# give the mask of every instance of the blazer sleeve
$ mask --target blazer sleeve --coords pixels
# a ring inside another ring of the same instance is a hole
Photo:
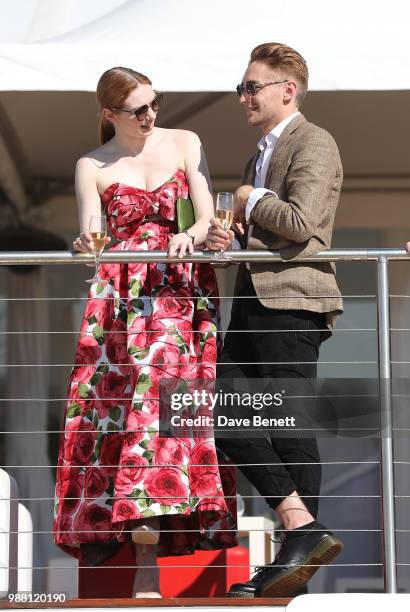
[[[302,139],[295,149],[286,179],[288,196],[288,201],[284,201],[271,194],[267,194],[256,204],[251,213],[252,222],[284,239],[298,243],[305,242],[313,236],[331,200],[332,191],[340,184],[342,173],[340,158],[337,146],[331,135],[323,129],[317,128]]]

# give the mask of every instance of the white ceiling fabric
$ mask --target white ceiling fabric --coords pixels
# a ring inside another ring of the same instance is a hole
[[[12,3],[2,2],[0,8],[1,22],[9,24],[0,35],[0,90],[23,90],[93,91],[98,77],[104,70],[115,65],[130,66],[149,75],[157,88],[166,91],[231,91],[241,77],[252,47],[261,42],[273,41],[284,42],[294,47],[304,55],[310,68],[310,90],[397,90],[410,89],[410,46],[408,42],[408,24],[410,20],[410,5],[407,0],[392,0],[388,3],[377,0],[345,0],[337,4],[324,0],[292,0],[259,0],[253,3],[248,0],[89,0],[17,0]]]

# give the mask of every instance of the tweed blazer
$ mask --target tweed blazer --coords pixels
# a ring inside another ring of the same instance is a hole
[[[333,328],[335,317],[343,311],[343,302],[335,279],[335,267],[333,263],[291,262],[296,257],[309,256],[322,250],[330,248],[335,214],[339,198],[343,176],[342,166],[337,146],[332,136],[325,130],[307,121],[303,115],[298,115],[285,128],[275,146],[266,175],[265,187],[275,192],[277,196],[268,193],[258,201],[251,213],[250,223],[254,224],[247,245],[247,249],[261,249],[278,250],[284,263],[250,263],[250,273],[256,293],[261,303],[268,308],[304,310],[326,313],[329,328]],[[254,185],[257,153],[246,164],[242,180],[243,184]],[[243,263],[239,270],[236,286],[237,292],[249,277],[249,272]]]

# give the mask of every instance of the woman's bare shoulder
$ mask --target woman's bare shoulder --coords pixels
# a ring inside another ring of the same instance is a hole
[[[187,144],[200,144],[200,140],[198,136],[195,132],[188,130],[183,129],[165,128],[157,128],[158,132],[157,133],[171,142],[179,146],[183,146]]]
[[[179,142],[190,145],[200,144],[200,139],[198,135],[194,132],[189,130],[179,129],[174,129],[173,132],[175,132],[175,137]]]
[[[86,170],[88,167],[91,171],[92,168],[98,169],[104,164],[111,158],[112,154],[110,143],[105,143],[86,153],[81,156],[77,161],[77,168]]]

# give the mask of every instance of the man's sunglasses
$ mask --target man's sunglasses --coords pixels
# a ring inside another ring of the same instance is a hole
[[[158,112],[163,99],[163,94],[159,94],[148,104],[146,104],[134,110],[121,109],[117,108],[110,108],[111,111],[116,112],[123,112],[128,113],[131,117],[135,116],[138,121],[144,121],[150,107],[156,114]]]
[[[240,98],[245,92],[249,95],[254,95],[260,90],[267,86],[282,83],[289,82],[286,78],[285,80],[275,81],[277,82],[258,83],[253,81],[249,81],[245,83],[238,84],[236,88],[237,93]]]

